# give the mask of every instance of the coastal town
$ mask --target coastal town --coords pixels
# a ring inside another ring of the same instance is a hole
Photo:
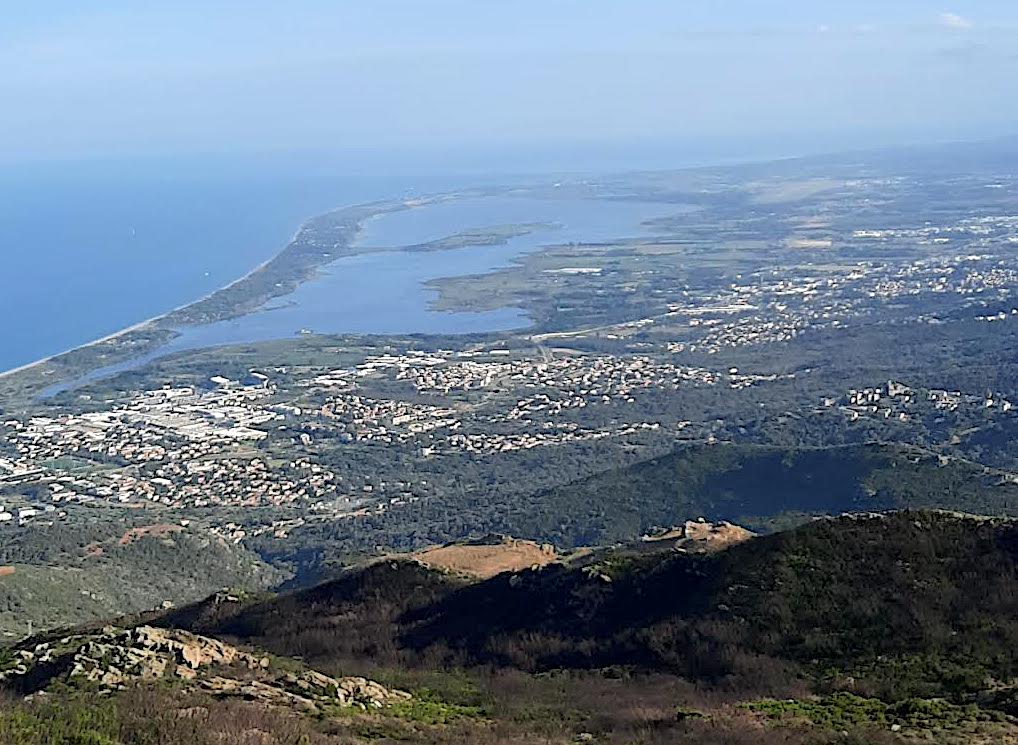
[[[673,354],[685,352],[719,356],[732,349],[789,342],[806,333],[874,323],[939,323],[943,313],[969,308],[968,318],[986,322],[1006,321],[1018,315],[1018,304],[1013,299],[1018,287],[1018,265],[1013,256],[998,253],[951,255],[896,264],[874,261],[835,264],[811,263],[744,273],[727,286],[698,291],[685,290],[683,301],[669,303],[663,313],[598,329],[547,335],[548,339],[606,338],[659,340]],[[1008,246],[1018,242],[1018,231],[1005,236]]]
[[[424,458],[455,452],[498,453],[631,435],[641,430],[660,430],[662,422],[629,422],[610,427],[588,427],[566,415],[590,406],[633,401],[643,391],[724,385],[735,389],[771,378],[658,363],[647,357],[571,356],[550,360],[514,359],[497,349],[485,353],[444,350],[370,356],[354,367],[321,371],[252,372],[242,381],[213,375],[203,386],[166,387],[142,392],[115,406],[60,416],[8,419],[3,423],[4,455],[0,460],[0,486],[11,494],[26,486],[34,496],[15,512],[1,511],[0,520],[25,524],[37,518],[53,519],[70,505],[155,506],[172,509],[288,507],[350,515],[370,505],[392,506],[416,498],[413,483],[346,479],[313,458],[316,442],[360,447],[398,447]],[[370,393],[388,385],[406,389],[407,398],[385,397]],[[285,456],[298,450],[312,455]],[[272,376],[285,380],[282,390]]]
[[[841,397],[824,397],[822,407],[839,411],[851,423],[868,417],[875,418],[892,419],[902,422],[908,422],[917,417],[933,415],[943,421],[952,414],[973,416],[977,415],[990,421],[1014,411],[1016,406],[1003,394],[988,391],[981,395],[952,390],[915,388],[893,380],[881,386],[849,390]]]
[[[85,395],[80,412],[3,421],[0,489],[5,495],[0,524],[21,525],[59,520],[75,507],[174,510],[182,521],[204,519],[212,532],[234,541],[268,532],[281,537],[310,519],[344,519],[394,509],[427,497],[434,487],[426,478],[395,477],[337,467],[370,453],[404,453],[420,462],[458,455],[497,456],[515,452],[607,441],[622,444],[645,435],[673,440],[698,430],[709,441],[716,439],[691,420],[640,416],[642,396],[716,390],[737,393],[795,383],[796,373],[753,374],[734,368],[719,370],[674,364],[663,356],[588,354],[560,350],[533,357],[502,348],[466,350],[442,349],[368,355],[357,364],[339,368],[267,368],[249,371],[241,380],[214,374],[200,384],[140,391],[107,407]],[[839,411],[847,422],[878,418],[904,426],[930,412],[1014,416],[1014,404],[1003,394],[924,389],[892,381],[883,386],[857,389],[824,398],[817,412]]]
[[[941,247],[961,233],[993,252],[954,254],[894,263],[869,260],[830,266],[754,269],[709,292],[686,290],[662,314],[588,331],[534,335],[530,352],[497,344],[484,348],[407,349],[367,354],[353,364],[331,367],[281,365],[254,369],[233,378],[217,373],[187,384],[166,384],[101,401],[83,392],[73,410],[6,419],[0,432],[0,526],[59,520],[74,506],[178,510],[184,520],[223,514],[209,521],[210,530],[239,541],[254,531],[285,532],[316,516],[342,519],[395,508],[427,497],[436,485],[411,473],[381,474],[342,465],[383,448],[423,460],[459,456],[492,456],[605,441],[620,444],[649,437],[664,441],[697,436],[712,442],[725,423],[640,413],[645,395],[674,396],[684,391],[728,390],[734,394],[759,387],[790,385],[810,371],[753,373],[735,366],[692,364],[684,361],[725,359],[726,351],[787,344],[804,334],[865,324],[934,324],[945,315],[998,324],[1018,315],[1011,298],[1018,289],[1018,266],[999,252],[1000,243],[1014,244],[1015,219],[985,219],[953,230],[857,231],[850,240],[875,243],[909,240]],[[818,412],[837,410],[848,424],[878,418],[906,427],[930,410],[949,414],[981,408],[981,416],[1012,416],[1013,404],[1005,394],[914,388],[893,382],[886,386],[826,395]],[[595,337],[620,349],[615,353],[593,353],[570,346]],[[235,516],[236,511],[270,510],[273,518],[254,527]]]
[[[500,304],[524,307],[535,326],[477,341],[444,337],[433,341],[388,336],[345,349],[341,343],[305,362],[286,351],[253,359],[251,365],[184,364],[177,375],[142,374],[132,386],[99,380],[4,415],[0,433],[0,528],[52,523],[87,512],[157,511],[235,542],[263,534],[285,536],[310,520],[344,520],[379,515],[448,490],[478,490],[487,478],[480,469],[468,484],[459,475],[476,463],[502,463],[532,486],[596,469],[596,461],[566,472],[534,463],[573,463],[573,452],[619,462],[693,442],[769,442],[770,430],[806,412],[837,441],[867,434],[946,448],[1014,417],[1016,394],[1002,381],[879,383],[863,373],[849,380],[837,372],[844,350],[811,364],[796,363],[793,349],[826,344],[838,334],[976,325],[1005,330],[1018,315],[1018,216],[994,210],[918,222],[904,209],[916,185],[905,180],[844,180],[818,198],[827,215],[818,219],[809,203],[747,208],[746,215],[701,234],[703,215],[692,209],[647,224],[660,234],[603,244],[554,245],[480,279],[498,286]],[[362,219],[375,213],[346,210],[312,221],[293,244],[310,252],[350,245]],[[902,202],[901,212],[860,221],[848,217],[876,198]],[[442,281],[433,285],[443,310],[477,310]],[[499,241],[526,231],[468,231],[462,240]],[[319,337],[303,328],[291,345],[296,348]],[[424,202],[402,204],[400,210],[429,208]]]

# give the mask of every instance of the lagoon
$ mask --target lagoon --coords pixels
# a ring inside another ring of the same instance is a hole
[[[364,252],[340,258],[321,269],[317,277],[299,286],[292,294],[271,300],[260,309],[236,319],[178,329],[179,336],[162,347],[133,360],[92,371],[78,380],[56,385],[45,393],[49,395],[139,366],[154,359],[186,350],[290,338],[300,333],[345,334],[458,334],[494,332],[525,328],[530,322],[519,308],[505,308],[488,312],[445,312],[430,307],[438,295],[427,283],[434,279],[482,274],[506,267],[521,256],[552,244],[607,241],[648,234],[647,221],[688,209],[682,205],[596,199],[542,199],[502,196],[456,199],[370,217],[352,247]],[[548,226],[496,246],[474,246],[434,251],[407,251],[403,248],[470,231],[522,223],[540,223]]]
[[[293,294],[273,300],[261,310],[236,319],[203,326],[185,328],[172,346],[176,349],[213,346],[289,337],[302,330],[320,333],[381,334],[454,334],[501,331],[525,327],[529,322],[520,309],[508,308],[482,313],[436,311],[430,307],[438,294],[426,284],[433,279],[481,274],[500,269],[525,254],[554,243],[595,242],[646,234],[645,221],[675,212],[679,207],[662,204],[584,199],[542,199],[507,197],[486,197],[444,202],[377,216],[368,220],[353,247],[372,251],[342,258],[326,266],[318,277],[300,286]],[[550,226],[494,246],[472,246],[438,251],[412,252],[399,249],[471,231],[522,223],[542,223]]]

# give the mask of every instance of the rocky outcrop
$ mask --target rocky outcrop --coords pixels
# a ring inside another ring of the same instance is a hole
[[[334,678],[312,670],[280,669],[270,657],[243,650],[215,639],[180,630],[139,626],[127,629],[108,627],[97,633],[73,635],[16,649],[11,662],[0,673],[0,685],[28,695],[42,691],[56,681],[118,689],[141,682],[170,678],[182,681],[218,696],[237,696],[270,704],[316,711],[328,706],[378,708],[409,699],[410,695],[359,677]]]
[[[237,696],[264,704],[283,706],[317,712],[321,704],[326,703],[369,710],[376,709],[411,698],[409,693],[389,689],[376,682],[363,678],[353,677],[336,679],[311,670],[300,674],[288,674],[268,682],[256,679],[248,680],[218,676],[210,676],[199,681],[200,687],[216,695]]]
[[[754,533],[740,526],[724,521],[717,523],[710,523],[703,521],[687,521],[682,528],[682,537],[687,541],[702,543],[709,549],[720,549],[743,542],[754,537]]]

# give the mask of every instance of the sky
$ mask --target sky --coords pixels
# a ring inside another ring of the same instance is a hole
[[[150,2],[146,0],[0,0],[0,162],[151,155],[310,150],[444,150],[666,142],[691,148],[719,141],[774,141],[791,151],[809,141],[835,147],[1018,135],[1018,5],[1014,0],[852,0],[713,0],[263,0]]]

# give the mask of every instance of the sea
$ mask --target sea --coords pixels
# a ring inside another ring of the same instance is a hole
[[[345,170],[339,162],[308,159],[205,159],[58,163],[0,168],[0,370],[8,370],[103,337],[197,299],[234,280],[281,251],[306,218],[338,206],[458,188],[464,176],[431,172],[426,179],[414,172]]]

